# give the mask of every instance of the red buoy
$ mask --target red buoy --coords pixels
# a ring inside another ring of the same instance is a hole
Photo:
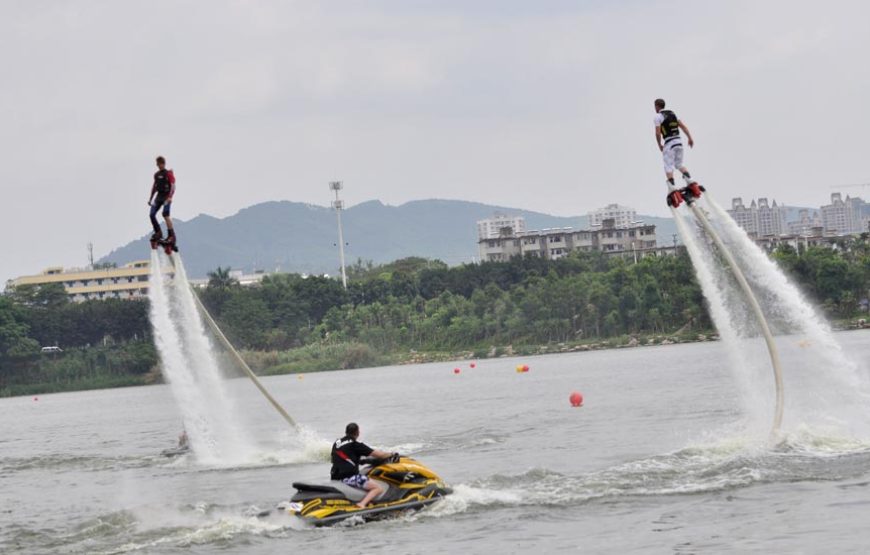
[[[461,370],[459,369],[461,368],[454,368],[453,372],[455,373],[453,374],[459,374]]]
[[[472,362],[471,362],[469,366],[470,366],[470,368],[474,369],[476,367],[476,363]]]
[[[527,364],[524,364],[522,368],[523,373],[524,372],[528,372],[530,368]]]
[[[573,407],[578,407],[582,406],[583,402],[583,397],[581,393],[575,391],[570,394],[569,399],[570,402]]]

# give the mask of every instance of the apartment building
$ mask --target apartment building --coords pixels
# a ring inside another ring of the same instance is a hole
[[[759,198],[757,202],[754,198],[748,207],[744,205],[741,197],[732,198],[732,207],[728,212],[737,224],[749,234],[760,237],[781,235],[789,231],[786,221],[787,212],[786,208],[777,204],[776,199],[769,203],[767,198]]]
[[[826,233],[840,235],[865,232],[870,224],[870,206],[860,198],[847,196],[843,199],[841,193],[832,193],[830,204],[821,206],[820,210],[821,214],[822,225]]]
[[[23,276],[7,281],[7,289],[25,285],[42,285],[59,283],[64,286],[71,301],[80,302],[87,300],[115,298],[120,299],[137,299],[147,296],[150,271],[148,260],[132,262],[117,268],[91,269],[65,269],[61,267],[51,267],[36,275]]]
[[[555,260],[566,256],[575,251],[599,251],[610,254],[623,253],[633,253],[640,256],[658,252],[654,225],[637,224],[633,227],[617,228],[613,219],[604,219],[600,229],[578,230],[566,228],[534,230],[491,238],[478,239],[480,261],[502,262],[518,256],[532,256]]]

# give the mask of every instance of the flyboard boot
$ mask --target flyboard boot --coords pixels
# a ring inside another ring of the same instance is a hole
[[[162,232],[160,228],[156,228],[150,238],[150,242],[152,250],[156,250],[158,245],[162,244]]]
[[[672,180],[668,180],[668,187],[669,191],[666,197],[666,202],[668,206],[677,209],[684,200],[683,194],[681,189],[675,186]]]
[[[676,187],[672,181],[668,180],[669,193],[666,198],[667,205],[676,209],[683,201],[690,205],[696,200],[701,197],[702,193],[705,192],[705,188],[699,184],[687,173],[683,173],[683,177],[686,183],[686,187],[680,188]]]
[[[178,252],[178,248],[176,244],[176,237],[173,229],[169,229],[167,238],[159,243],[163,246],[165,254],[170,255],[174,252]]]
[[[689,173],[686,172],[682,174],[686,184],[682,192],[685,201],[690,204],[694,202],[696,199],[700,198],[703,192],[705,192],[705,188],[692,179]]]

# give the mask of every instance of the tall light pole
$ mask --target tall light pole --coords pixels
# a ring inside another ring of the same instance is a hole
[[[339,191],[343,188],[342,181],[334,181],[329,184],[331,190],[335,192],[335,201],[331,204],[336,211],[337,217],[340,258],[340,259],[343,288],[347,289],[347,282],[345,266],[344,245],[343,234],[341,220],[341,212],[343,208],[343,202],[339,198]]]

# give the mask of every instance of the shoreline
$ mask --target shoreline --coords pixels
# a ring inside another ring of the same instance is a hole
[[[461,349],[454,351],[395,351],[391,353],[381,354],[365,344],[311,345],[283,352],[243,351],[242,355],[260,377],[392,366],[516,357],[521,356],[534,356],[617,349],[662,346],[713,341],[719,341],[719,335],[710,329],[703,332],[692,333],[621,336],[597,340],[537,345],[493,345],[487,348]],[[123,376],[109,382],[102,380],[98,383],[90,380],[60,384],[17,384],[0,390],[0,398],[7,398],[68,392],[152,385],[165,383],[158,367],[146,374]],[[305,351],[316,354],[313,358],[269,365],[263,363],[273,358],[294,354]],[[868,331],[870,327],[840,326],[832,329],[836,333],[851,331]]]

